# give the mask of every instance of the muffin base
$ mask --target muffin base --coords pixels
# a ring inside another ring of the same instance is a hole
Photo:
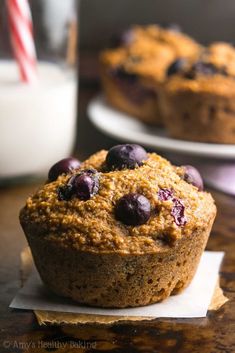
[[[158,99],[160,87],[156,83],[155,87],[145,85],[141,83],[137,82],[132,85],[128,85],[124,81],[123,84],[120,82],[118,83],[107,74],[103,73],[102,76],[102,80],[104,92],[108,103],[112,106],[138,119],[144,123],[151,125],[162,126],[162,120],[161,113],[159,108]]]
[[[162,250],[157,253],[140,255],[140,254],[99,253],[85,252],[73,248],[60,246],[60,244],[51,241],[45,236],[40,237],[26,234],[33,255],[34,261],[42,280],[48,288],[56,294],[71,298],[81,304],[99,307],[121,308],[142,306],[161,301],[169,296],[180,292],[189,285],[196,271],[201,256],[206,245],[213,221],[213,219],[206,229],[183,238],[176,242],[174,246],[164,245]]]
[[[162,98],[162,108],[165,126],[168,132],[171,137],[186,140],[202,142],[233,144],[235,143],[235,99],[231,96],[221,95],[213,93],[208,93],[188,91],[181,91],[169,95],[166,93]]]

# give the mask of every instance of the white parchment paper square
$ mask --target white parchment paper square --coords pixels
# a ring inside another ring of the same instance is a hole
[[[36,269],[34,270],[22,289],[21,288],[13,300],[10,305],[11,308],[52,311],[99,315],[124,316],[164,317],[179,318],[188,318],[205,317],[212,298],[218,277],[219,270],[224,254],[223,252],[211,252],[205,251],[202,256],[197,272],[190,286],[181,293],[170,297],[162,302],[142,307],[121,309],[110,309],[94,308],[80,305],[74,302],[55,295],[49,292],[42,283]]]

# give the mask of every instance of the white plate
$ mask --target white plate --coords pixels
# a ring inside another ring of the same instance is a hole
[[[163,151],[174,152],[203,157],[226,159],[226,160],[235,159],[235,145],[218,144],[193,142],[175,139],[168,137],[164,129],[152,127],[148,127],[132,117],[126,114],[114,109],[107,104],[102,96],[98,96],[91,101],[88,106],[88,114],[91,121],[96,127],[104,133],[112,137],[122,141],[138,143],[145,146]]]

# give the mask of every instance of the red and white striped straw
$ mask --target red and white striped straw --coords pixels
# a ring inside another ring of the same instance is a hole
[[[36,58],[36,53],[33,36],[33,32],[32,19],[29,5],[27,0],[6,0],[9,18],[10,34],[14,54],[18,64],[20,72],[21,80],[26,83],[32,83],[37,81]]]

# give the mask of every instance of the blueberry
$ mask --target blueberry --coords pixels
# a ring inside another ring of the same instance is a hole
[[[184,226],[186,223],[186,217],[184,216],[184,212],[185,208],[183,204],[179,199],[175,198],[173,199],[174,205],[171,211],[171,215],[172,215],[177,226]]]
[[[184,177],[183,177],[185,181],[195,186],[201,191],[204,189],[203,180],[198,170],[194,167],[190,165],[181,166],[185,169],[183,170],[185,170]]]
[[[111,148],[108,153],[106,159],[106,165],[109,170],[121,170],[126,168],[131,169],[133,169],[138,166],[141,166],[143,161],[147,159],[147,154],[145,150],[140,146],[135,144],[124,144],[122,145],[117,145]]]
[[[73,183],[73,190],[74,196],[75,196],[82,200],[87,200],[94,196],[98,192],[99,188],[99,180],[98,176],[97,171],[92,169],[87,169],[89,170],[84,170],[79,174],[75,176],[72,183]]]
[[[186,60],[182,58],[180,58],[176,60],[168,67],[166,75],[169,76],[176,74],[180,72],[185,68]]]
[[[64,174],[70,173],[72,171],[79,168],[81,163],[76,159],[72,157],[68,158],[66,158],[59,161],[52,166],[49,171],[48,176],[48,181],[50,182],[55,181],[58,177],[59,175]]]
[[[158,196],[159,200],[164,201],[171,200],[173,198],[173,194],[172,190],[165,188],[163,189],[159,189],[158,194]]]
[[[138,75],[137,74],[126,71],[124,67],[121,65],[120,65],[110,70],[109,74],[115,79],[119,81],[120,80],[132,85],[136,83],[138,79]]]
[[[137,226],[146,223],[150,217],[151,212],[151,208],[149,200],[144,196],[140,194],[135,193],[131,193],[126,195],[125,195],[119,199],[116,205],[115,210],[115,215],[118,220],[127,225]]]
[[[76,197],[82,200],[87,200],[94,196],[98,191],[99,189],[99,177],[97,171],[93,169],[87,169],[82,171],[78,174],[71,177],[67,183],[67,184],[58,188],[58,199],[61,200],[67,201],[74,197]]]
[[[195,79],[198,73],[199,74],[207,76],[215,75],[216,74],[227,75],[226,69],[224,68],[219,68],[217,67],[213,64],[209,62],[198,61],[186,72],[184,76],[189,79]]]
[[[184,212],[185,208],[182,202],[182,201],[175,197],[174,198],[173,191],[171,190],[166,188],[164,189],[160,189],[158,192],[158,198],[162,201],[172,200],[173,204],[172,210],[171,211],[171,215],[172,215],[177,226],[184,226],[186,223],[186,217],[184,216]]]

